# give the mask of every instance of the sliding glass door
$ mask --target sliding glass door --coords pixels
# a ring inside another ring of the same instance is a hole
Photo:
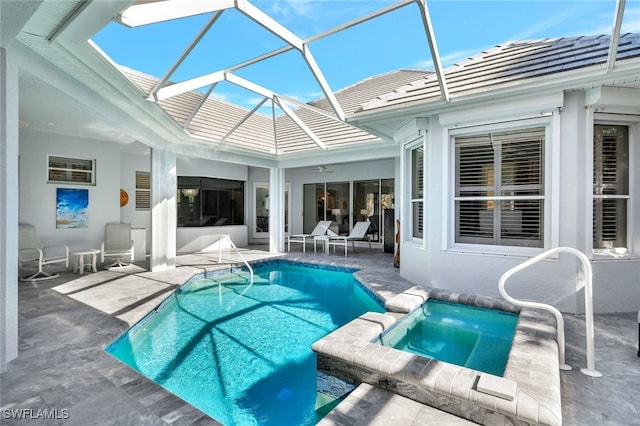
[[[367,221],[371,223],[369,228],[368,235],[372,242],[380,242],[384,241],[384,219],[385,215],[393,218],[394,196],[394,179],[374,179],[350,182],[333,182],[305,184],[303,188],[303,232],[307,233],[311,232],[319,220],[333,220],[331,229],[338,234],[348,235],[358,221]]]

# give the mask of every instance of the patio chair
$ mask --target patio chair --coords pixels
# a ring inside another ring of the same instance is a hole
[[[105,267],[106,269],[127,267],[130,263],[134,261],[134,247],[131,232],[131,224],[111,223],[105,224],[105,237],[101,247],[101,262],[104,263],[106,258],[115,259],[115,262]],[[128,259],[128,264],[124,259]]]
[[[328,238],[327,243],[327,253],[329,247],[333,245],[335,253],[336,246],[344,246],[345,257],[347,257],[348,247],[348,243],[351,242],[352,246],[352,250],[355,250],[355,241],[367,241],[369,245],[369,249],[371,249],[371,242],[369,238],[367,238],[367,232],[371,223],[367,221],[363,221],[355,224],[350,234],[346,236],[332,236]]]
[[[306,252],[306,245],[307,239],[316,239],[314,238],[326,235],[328,229],[332,222],[333,221],[327,220],[329,221],[319,221],[316,226],[310,234],[296,234],[288,236],[288,251],[290,251],[291,243],[302,243],[303,247],[303,253]],[[314,251],[315,249],[315,242],[314,244]]]
[[[37,272],[19,278],[20,281],[35,281],[55,278],[60,275],[56,273],[48,273],[43,271],[43,267],[53,264],[64,263],[65,267],[69,267],[69,248],[65,245],[51,245],[43,246],[38,237],[36,227],[29,224],[19,225],[19,239],[18,256],[19,268],[24,269],[32,269],[36,268]]]

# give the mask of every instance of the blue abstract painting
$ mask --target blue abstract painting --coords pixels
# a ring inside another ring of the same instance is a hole
[[[56,207],[56,228],[88,228],[88,215],[89,193],[88,189],[79,189],[57,188]]]

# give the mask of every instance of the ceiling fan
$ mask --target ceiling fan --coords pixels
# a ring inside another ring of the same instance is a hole
[[[322,165],[323,166],[318,166],[313,169],[317,171],[317,172],[324,173],[331,173],[334,171],[329,168],[329,167]]]

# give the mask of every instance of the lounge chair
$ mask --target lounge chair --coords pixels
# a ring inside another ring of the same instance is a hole
[[[346,236],[332,236],[327,239],[327,253],[329,247],[333,245],[335,253],[336,246],[344,246],[345,257],[347,257],[348,247],[348,243],[351,242],[352,246],[352,250],[355,250],[355,241],[367,241],[369,245],[369,249],[371,249],[371,243],[370,239],[366,237],[369,227],[371,223],[367,221],[363,221],[355,224],[355,225],[350,234]]]
[[[306,245],[307,239],[316,239],[314,238],[326,235],[328,229],[332,222],[333,221],[327,220],[329,221],[319,221],[316,226],[310,234],[298,234],[290,235],[287,240],[288,242],[288,251],[290,251],[291,243],[302,243],[303,247],[303,253],[306,252]],[[314,244],[314,252],[315,250],[315,242]]]
[[[130,265],[124,259],[128,259],[129,263],[134,261],[134,249],[131,231],[131,224],[109,223],[105,225],[105,238],[101,246],[101,262],[104,264],[105,258],[115,259],[115,262],[107,266],[106,269],[115,268],[122,268]]]
[[[37,272],[31,274],[20,278],[20,281],[35,281],[56,278],[59,274],[52,274],[43,271],[43,267],[52,264],[63,263],[68,269],[69,263],[69,248],[65,245],[51,245],[43,246],[38,237],[36,227],[29,224],[19,225],[19,239],[18,256],[19,268],[26,269],[32,269],[36,268]]]

